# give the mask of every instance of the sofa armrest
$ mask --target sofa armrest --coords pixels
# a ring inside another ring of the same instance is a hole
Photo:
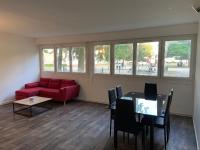
[[[61,91],[62,98],[66,100],[71,99],[78,96],[79,95],[80,87],[79,85],[71,85],[73,86],[69,86],[60,88],[60,93]]]
[[[25,84],[25,88],[28,89],[26,88],[31,88],[38,87],[39,86],[39,82],[32,82],[34,83],[29,83]]]

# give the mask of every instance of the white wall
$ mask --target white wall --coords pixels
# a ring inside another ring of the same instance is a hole
[[[196,71],[195,78],[194,95],[194,114],[193,118],[194,124],[197,140],[197,143],[199,147],[200,141],[200,22],[199,24],[198,36],[197,43],[197,47],[196,64]]]
[[[62,78],[69,79],[75,79],[81,86],[81,90],[80,94],[79,99],[96,102],[103,103],[108,103],[107,90],[110,88],[114,87],[119,84],[122,85],[124,92],[133,91],[143,91],[144,87],[144,83],[148,81],[151,82],[157,82],[158,86],[158,93],[169,93],[170,88],[174,88],[175,92],[174,93],[174,97],[172,105],[172,112],[178,114],[187,115],[192,116],[193,112],[193,105],[194,89],[193,91],[194,85],[194,80],[182,80],[153,78],[135,77],[129,76],[103,75],[93,75],[92,72],[92,65],[91,67],[92,62],[89,62],[90,73],[84,75],[80,74],[58,73],[52,73],[42,72],[40,76],[45,77]],[[146,37],[150,37],[165,36],[173,35],[196,34],[199,25],[194,23],[192,24],[187,24],[162,27],[143,29],[133,30],[121,32],[116,32],[92,34],[71,36],[67,36],[47,38],[40,38],[35,41],[39,45],[48,45],[62,43],[75,43],[93,41],[100,41],[122,39],[126,39]]]
[[[25,83],[30,82],[37,80],[40,74],[39,69],[39,53],[37,48],[35,44],[35,40],[30,38],[23,37],[11,34],[4,33],[0,33],[0,103],[4,103],[6,102],[14,99],[15,91],[15,90],[19,89],[23,87]]]

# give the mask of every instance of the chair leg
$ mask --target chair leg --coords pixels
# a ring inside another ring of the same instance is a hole
[[[128,141],[128,145],[129,143],[129,133],[127,133]]]
[[[135,149],[137,150],[137,135],[135,135]]]
[[[148,136],[149,128],[146,124],[145,128],[146,136]]]
[[[165,149],[166,150],[166,142],[167,144],[166,140],[167,142],[166,137],[166,128],[164,126],[164,137]]]
[[[111,138],[111,134],[112,124],[112,119],[110,117],[110,136]]]
[[[167,125],[167,132],[166,130],[167,134],[167,143],[169,139],[169,131],[170,133],[169,128]]]
[[[117,130],[114,130],[114,148],[117,149],[118,143],[117,134]]]
[[[168,143],[170,132],[170,117],[168,122],[167,129],[167,141]]]
[[[145,130],[143,130],[142,133],[142,146],[143,150],[145,150]]]
[[[125,142],[125,132],[123,132],[123,142]]]

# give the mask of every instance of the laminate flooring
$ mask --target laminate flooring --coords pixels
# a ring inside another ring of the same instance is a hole
[[[107,107],[107,105],[92,103],[77,101],[67,102],[65,106],[61,103],[53,102],[53,109],[40,113],[39,114],[41,108],[33,108],[33,112],[35,112],[35,116],[30,118],[15,114],[14,116],[12,110],[12,105],[8,104],[0,106],[0,150],[114,150],[113,141],[113,132],[111,138],[109,135],[109,127],[110,113]],[[171,118],[171,127],[170,138],[167,146],[167,150],[197,150],[194,131],[193,127],[192,118],[172,115]],[[128,144],[126,136],[125,142],[123,142],[122,134],[120,132],[118,142],[119,145],[118,150],[134,150],[134,136],[130,134],[130,139]],[[164,144],[163,129],[155,129],[155,150],[160,150],[164,149]],[[141,136],[138,139],[138,149],[141,149]],[[146,147],[148,150],[148,139],[147,137]]]

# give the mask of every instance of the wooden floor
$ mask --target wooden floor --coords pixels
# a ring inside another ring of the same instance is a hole
[[[82,102],[79,101],[75,102],[76,101],[68,103],[64,106],[58,103],[54,103],[54,108],[50,110],[30,118],[25,117],[20,115],[13,115],[12,110],[12,105],[8,104],[9,105],[0,106],[0,150],[113,150],[113,136],[109,138],[109,111],[106,105]],[[187,117],[172,116],[171,125],[172,125],[169,143],[168,142],[167,149],[170,150],[197,150],[196,145],[194,132],[193,128],[192,119]],[[164,145],[163,134],[163,130],[159,129],[160,130],[155,130],[155,150],[162,150]],[[119,149],[122,150],[134,149],[134,138],[132,135],[130,138],[130,142],[128,145],[127,140],[123,143],[122,137],[122,133],[119,136]],[[139,138],[138,143],[138,149],[141,149],[141,141]],[[40,111],[36,108],[35,110]]]

